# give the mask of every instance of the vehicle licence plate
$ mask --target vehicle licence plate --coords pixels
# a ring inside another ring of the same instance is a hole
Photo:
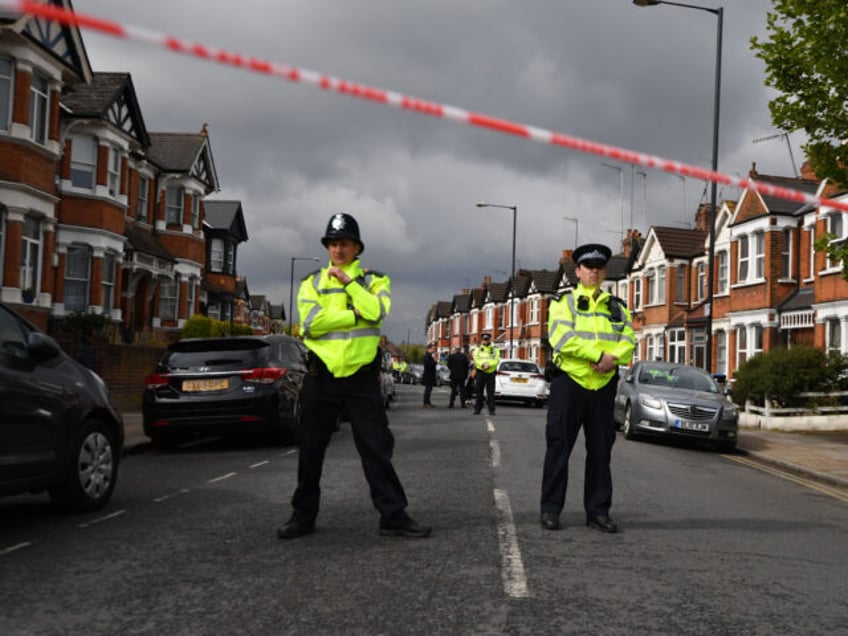
[[[517,377],[518,378],[514,377],[510,379],[512,383],[526,383],[528,382],[527,378]]]
[[[705,422],[692,422],[681,420],[675,420],[674,424],[674,428],[686,430],[690,430],[700,432],[705,432],[709,431],[709,424]]]
[[[227,389],[229,385],[228,378],[217,378],[215,379],[183,380],[182,387],[183,392],[192,392],[215,391]]]

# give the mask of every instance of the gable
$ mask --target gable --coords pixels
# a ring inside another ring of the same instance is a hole
[[[81,80],[87,82],[91,81],[91,67],[83,43],[79,29],[75,26],[67,25],[42,17],[30,16],[25,22],[21,32],[48,52],[62,63]],[[48,4],[66,11],[73,11],[69,0],[49,0]]]

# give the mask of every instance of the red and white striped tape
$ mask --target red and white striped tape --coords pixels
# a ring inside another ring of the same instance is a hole
[[[514,122],[475,112],[337,78],[306,69],[302,69],[235,53],[151,31],[69,11],[53,5],[23,0],[0,0],[0,7],[8,7],[14,11],[98,31],[115,37],[139,41],[193,57],[291,81],[306,83],[341,94],[387,105],[422,114],[466,124],[547,144],[561,147],[683,176],[757,191],[762,194],[818,207],[828,207],[848,212],[848,202],[826,198],[748,178],[740,178],[663,158],[579,138],[524,124]]]

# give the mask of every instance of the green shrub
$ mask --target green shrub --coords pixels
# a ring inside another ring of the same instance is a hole
[[[747,399],[756,404],[763,404],[766,398],[786,407],[800,407],[813,405],[810,399],[799,397],[800,393],[828,391],[832,390],[836,380],[845,368],[844,361],[839,369],[835,360],[829,368],[826,356],[822,350],[806,346],[794,346],[790,349],[780,347],[754,356],[741,365],[734,373],[733,398],[736,403],[743,405]]]
[[[181,331],[181,338],[195,338],[224,337],[236,335],[253,335],[253,329],[248,325],[236,324],[225,321],[216,320],[200,314],[195,314],[186,321]]]

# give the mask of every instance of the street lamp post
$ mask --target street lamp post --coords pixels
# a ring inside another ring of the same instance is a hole
[[[320,259],[313,257],[291,257],[290,261],[290,295],[288,312],[289,310],[289,335],[293,334],[294,311],[293,302],[294,269],[295,261],[302,260],[320,262]]]
[[[486,203],[477,203],[477,208],[484,208],[491,207],[512,210],[513,214],[512,249],[511,272],[511,276],[513,291],[513,297],[510,303],[510,348],[509,357],[513,357],[514,353],[513,348],[514,318],[514,305],[515,297],[514,288],[515,266],[516,242],[517,210],[517,206],[510,206]]]
[[[620,237],[623,242],[624,236],[624,173],[622,167],[602,162],[602,166],[618,171],[620,184],[619,183],[620,197],[620,214],[621,228]]]
[[[565,220],[572,221],[575,223],[575,241],[574,248],[576,249],[579,243],[579,234],[578,219],[574,217],[563,216],[562,218]]]
[[[663,4],[699,10],[711,13],[717,17],[716,61],[715,66],[714,101],[712,153],[712,173],[718,172],[718,154],[719,132],[722,43],[723,21],[723,7],[713,8],[685,3],[673,2],[666,0],[633,0],[633,4],[641,7],[652,6]],[[711,201],[708,252],[708,274],[707,297],[705,309],[706,350],[705,355],[705,366],[708,372],[712,372],[712,317],[714,293],[715,265],[715,229],[717,210],[717,185],[715,179],[711,183]]]

